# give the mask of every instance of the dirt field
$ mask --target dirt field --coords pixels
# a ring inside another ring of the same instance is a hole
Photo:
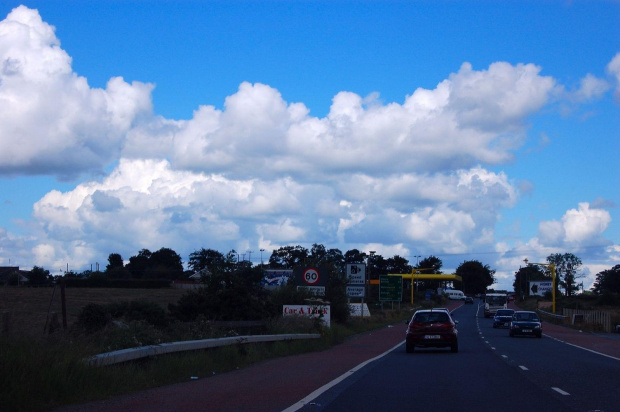
[[[4,331],[7,318],[10,323],[10,333],[31,336],[42,336],[49,313],[56,312],[62,325],[62,311],[60,286],[55,287],[34,288],[20,287],[0,287],[0,328]],[[169,303],[177,303],[178,299],[187,291],[182,289],[142,289],[66,288],[65,296],[66,300],[67,322],[69,327],[76,321],[81,309],[89,303],[103,304],[112,302],[138,300],[145,300],[155,302],[167,310]]]

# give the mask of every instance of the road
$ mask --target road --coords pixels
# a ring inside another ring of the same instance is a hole
[[[239,370],[193,381],[176,384],[80,405],[58,408],[59,412],[112,411],[140,412],[177,411],[328,411],[400,411],[560,411],[620,411],[620,392],[618,388],[620,367],[620,336],[597,336],[545,323],[543,338],[509,338],[507,329],[492,329],[492,320],[484,318],[477,304],[467,305],[453,301],[448,305],[459,322],[459,353],[454,354],[445,349],[421,349],[406,355],[404,345],[405,325],[401,324],[360,335],[328,350],[268,360]]]
[[[459,353],[453,354],[447,349],[418,349],[412,354],[406,354],[403,345],[363,368],[357,373],[311,400],[307,399],[302,411],[339,411],[346,410],[367,411],[404,410],[427,411],[526,411],[533,410],[556,411],[620,411],[619,379],[620,375],[620,362],[558,341],[546,335],[541,339],[530,337],[509,338],[507,329],[493,329],[492,320],[483,318],[481,308],[477,304],[461,306],[453,312],[459,323]]]

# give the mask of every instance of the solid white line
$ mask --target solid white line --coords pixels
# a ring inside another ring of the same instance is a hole
[[[588,351],[592,353],[607,357],[615,360],[620,361],[620,358],[619,358],[599,352],[586,348],[573,344],[569,343],[555,337],[545,334],[543,335],[550,338],[551,338],[555,340],[566,344],[574,347]]]
[[[525,371],[530,370],[526,367],[521,365],[518,367]]]
[[[563,395],[570,395],[569,393],[564,391],[561,389],[556,387],[552,387],[553,390]]]
[[[316,390],[296,403],[285,409],[283,412],[293,412],[298,410],[304,407],[323,393],[352,375],[361,369],[368,364],[385,356],[403,344],[401,342],[395,346],[387,351],[381,354],[358,365],[349,371]]]

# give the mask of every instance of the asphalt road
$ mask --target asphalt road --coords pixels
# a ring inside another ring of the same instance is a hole
[[[542,338],[526,337],[510,338],[507,329],[492,329],[492,320],[484,318],[478,305],[464,305],[453,312],[459,323],[459,353],[453,354],[447,349],[421,349],[412,354],[406,354],[403,345],[364,368],[354,376],[332,387],[299,410],[306,411],[341,411],[345,410],[368,411],[403,411],[407,410],[424,411],[559,411],[620,411],[618,388],[620,373],[620,362],[561,342],[548,336]]]

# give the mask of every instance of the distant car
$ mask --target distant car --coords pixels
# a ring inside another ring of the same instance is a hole
[[[517,335],[531,335],[540,338],[542,337],[542,324],[536,312],[528,311],[516,311],[513,315],[509,327],[509,336],[513,337]]]
[[[406,353],[413,353],[416,347],[449,347],[453,353],[458,353],[458,332],[456,327],[458,322],[453,320],[448,311],[433,309],[431,310],[420,310],[416,311],[408,325],[406,335]]]
[[[468,296],[466,297],[465,298],[465,304],[473,304],[474,302],[473,298],[469,296]]]
[[[512,320],[513,315],[515,311],[511,309],[499,309],[496,313],[494,317],[493,324],[493,328],[504,327],[509,327],[510,323]]]

